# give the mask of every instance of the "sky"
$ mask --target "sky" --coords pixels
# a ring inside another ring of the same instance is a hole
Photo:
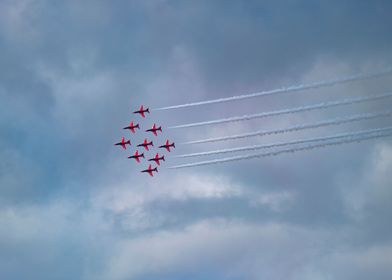
[[[201,160],[174,158],[181,154],[326,136],[390,126],[390,118],[382,118],[284,134],[199,145],[181,145],[177,143],[214,137],[287,127],[359,114],[381,112],[392,107],[391,98],[321,110],[196,128],[168,129],[169,126],[266,112],[350,98],[378,95],[392,90],[392,75],[316,89],[225,103],[153,112],[143,119],[130,113],[143,104],[151,109],[341,78],[360,73],[371,73],[392,67],[391,1],[306,1],[176,1],[162,0],[140,1],[96,1],[2,0],[0,7],[0,279],[113,279],[117,280],[140,279],[269,279],[273,280],[392,279],[392,174],[392,143],[390,137],[272,157],[232,162],[224,164],[173,170],[166,167]],[[125,151],[112,145],[123,136],[131,139],[133,146],[145,137],[140,133],[133,135],[121,129],[132,120],[138,121],[144,129],[155,122],[163,127],[163,133],[152,140],[157,144],[168,138],[177,144],[153,178],[138,171],[148,166],[127,159],[134,147]]]

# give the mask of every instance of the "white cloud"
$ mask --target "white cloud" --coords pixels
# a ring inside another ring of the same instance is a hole
[[[279,212],[287,210],[289,211],[290,207],[295,200],[297,195],[293,192],[285,191],[281,191],[283,192],[271,192],[267,193],[263,192],[258,193],[254,192],[250,194],[249,195],[250,200],[250,204],[254,206],[266,206],[270,208],[270,209],[274,211]]]
[[[249,279],[297,279],[296,277],[301,275],[302,270],[313,257],[319,254],[318,239],[325,236],[316,230],[308,230],[280,224],[267,224],[261,225],[221,220],[205,220],[178,231],[170,232],[164,231],[158,232],[138,238],[121,241],[115,245],[113,253],[102,278],[119,279],[134,279],[140,277],[152,275],[174,275],[184,273],[191,275],[203,271],[210,271],[219,272],[223,278],[231,276]]]
[[[386,186],[389,182],[390,184],[392,179],[390,171],[392,170],[392,146],[385,143],[377,146],[376,154],[373,161],[373,169],[370,174],[372,180],[377,183],[378,186]]]
[[[9,1],[8,0],[0,2],[0,28],[10,41],[15,41],[20,44],[30,43],[28,45],[33,45],[38,43],[38,39],[40,35],[39,31],[36,27],[36,21],[39,17],[42,8],[42,4],[40,1],[28,0],[23,0]]]
[[[356,184],[354,184],[355,187],[346,189],[343,194],[352,217],[360,221],[368,217],[369,205],[371,210],[375,206],[380,206],[389,204],[387,201],[392,195],[391,187],[392,177],[390,170],[392,170],[392,147],[386,143],[383,143],[375,146],[373,154],[369,161],[365,166],[360,175]]]
[[[391,278],[392,274],[392,246],[388,245],[379,246],[375,245],[376,246],[370,246],[354,248],[345,248],[345,246],[325,256],[321,256],[319,259],[315,260],[313,266],[307,270],[312,272],[319,271],[314,274],[323,275],[322,279],[343,279],[352,280],[369,279],[386,280]]]
[[[182,174],[178,175],[168,174],[159,174],[161,182],[157,183],[151,179],[141,180],[139,184],[130,186],[132,176],[125,176],[123,181],[114,182],[113,184],[107,181],[104,185],[99,187],[99,191],[92,197],[92,204],[97,208],[105,209],[116,215],[122,215],[122,221],[124,226],[129,230],[133,231],[157,227],[165,221],[170,220],[173,213],[170,214],[151,212],[154,204],[161,202],[181,202],[196,199],[206,200],[213,199],[217,199],[221,200],[233,197],[242,197],[241,187],[220,176],[201,176],[193,174]]]
[[[37,183],[39,178],[43,171],[36,165],[34,161],[29,158],[24,156],[21,152],[16,149],[4,144],[0,139],[0,158],[2,159],[0,163],[0,190],[2,194],[0,200],[5,199],[6,202],[9,199],[14,202],[21,200],[22,197],[28,196],[34,193],[34,184]]]
[[[202,272],[209,272],[224,278],[269,279],[273,280],[284,278],[290,280],[309,279],[361,279],[360,275],[391,275],[392,248],[386,246],[352,247],[345,239],[353,237],[354,231],[346,227],[342,229],[314,229],[281,223],[249,223],[239,220],[217,219],[205,219],[182,228],[162,229],[134,236],[116,234],[116,226],[105,208],[87,207],[74,201],[61,201],[57,200],[45,205],[2,209],[0,213],[0,245],[4,253],[13,248],[19,248],[14,254],[35,259],[30,264],[38,264],[48,276],[55,274],[53,264],[58,265],[62,264],[69,268],[71,263],[81,260],[83,270],[75,273],[82,279],[136,279],[152,276],[198,275]],[[75,260],[63,253],[65,248],[84,252]],[[8,259],[9,266],[16,269],[17,265]],[[0,254],[0,258],[5,260],[7,256]]]

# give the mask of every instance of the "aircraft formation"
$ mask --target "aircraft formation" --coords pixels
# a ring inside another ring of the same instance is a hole
[[[145,157],[144,152],[139,152],[138,148],[136,148],[136,151],[127,158],[134,159],[137,163],[141,163],[143,159],[143,161],[153,162],[157,165],[155,167],[150,163],[147,168],[140,171],[142,173],[147,173],[153,178],[154,172],[158,172],[158,166],[160,166],[162,161],[165,162],[165,156],[162,151],[161,153],[157,152],[154,157],[150,158]],[[148,139],[148,137],[145,137],[143,143],[135,143],[131,142],[131,139],[126,140],[124,136],[123,136],[120,141],[114,144],[116,146],[121,146],[123,150],[127,150],[127,144],[131,150],[132,146],[140,147],[140,149],[143,149],[148,152],[155,147],[153,141]],[[135,134],[142,130],[140,124],[133,120],[129,124],[129,125],[123,128],[125,130],[129,130],[131,134]],[[158,132],[162,134],[162,127],[158,126],[154,123],[151,128],[144,130],[144,132],[148,134],[148,136],[154,137],[158,136]],[[171,148],[175,148],[175,144],[173,141],[171,144],[167,138],[166,142],[158,146],[158,149],[161,149],[163,151],[171,152]],[[150,114],[149,108],[145,108],[144,108],[143,104],[138,110],[132,112],[133,114],[138,115],[143,118],[146,118],[146,113]]]
[[[392,137],[392,125],[365,130],[353,131],[331,135],[297,139],[288,141],[281,141],[264,144],[221,148],[214,150],[195,152],[174,156],[174,158],[197,158],[205,156],[214,156],[213,158],[170,166],[166,169],[176,169],[202,166],[268,157],[317,149],[332,146],[359,142],[387,137]],[[167,126],[166,129],[170,130],[219,125],[266,118],[270,118],[320,110],[324,111],[334,108],[349,106],[353,107],[358,104],[381,101],[386,102],[392,99],[392,92],[384,92],[384,93],[342,98],[299,106],[228,117],[212,119],[195,122]],[[260,129],[239,134],[230,134],[218,135],[214,137],[198,139],[179,143],[184,148],[188,145],[228,141],[240,139],[290,133],[299,131],[317,129],[325,127],[340,126],[361,121],[392,117],[392,110],[386,105],[386,109],[369,112],[360,112],[353,114],[310,122],[300,123],[285,127],[278,128]],[[141,170],[142,173],[148,173],[151,177],[165,161],[165,156],[161,151],[171,152],[175,145],[168,140],[154,147],[154,143],[161,137],[163,127],[154,124],[143,130],[138,122],[131,121],[129,125],[122,129],[129,130],[131,135],[142,131],[146,134],[137,139],[144,139],[143,142],[124,138],[114,145],[121,146],[125,151],[129,147],[136,146],[136,151],[127,158],[133,159],[138,163],[144,162],[148,163],[148,168]],[[392,75],[392,68],[388,68],[381,71],[370,73],[362,73],[331,80],[327,80],[305,84],[294,85],[286,87],[239,95],[156,108],[151,111],[162,111],[231,102],[235,102],[239,100],[259,98],[265,96],[294,93],[300,91],[335,86],[341,84]],[[143,118],[150,114],[150,108],[141,107],[132,113]],[[216,155],[260,150],[268,150],[264,152],[259,152],[223,157],[216,157]],[[158,148],[157,152],[152,149]],[[149,153],[155,155],[150,157]],[[230,131],[226,129],[220,131]]]

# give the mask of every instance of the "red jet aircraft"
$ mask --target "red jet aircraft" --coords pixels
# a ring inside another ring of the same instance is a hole
[[[145,131],[148,132],[152,132],[156,137],[157,135],[157,131],[161,131],[162,133],[162,129],[160,125],[158,128],[157,128],[155,123],[154,123],[152,128]]]
[[[134,125],[133,121],[131,121],[129,125],[129,126],[122,128],[124,129],[128,129],[132,131],[132,133],[135,133],[135,128],[136,128],[140,129],[139,124]]]
[[[136,111],[132,112],[135,114],[140,114],[144,119],[145,115],[144,113],[150,113],[149,108],[145,109],[144,110],[143,105],[141,105],[140,109]]]
[[[148,142],[147,143],[147,139],[145,139],[143,143],[136,146],[140,147],[144,147],[147,151],[149,150],[148,146],[153,146],[153,142],[152,141]]]
[[[174,142],[170,144],[168,139],[167,141],[166,139],[166,143],[163,145],[158,147],[161,148],[166,148],[169,153],[170,151],[170,147],[171,147],[175,148],[175,144]]]
[[[124,137],[123,136],[121,142],[116,143],[113,145],[121,145],[123,149],[126,149],[126,144],[131,145],[131,144],[130,140],[125,141]]]
[[[139,154],[137,149],[135,153],[135,154],[128,157],[128,158],[132,158],[134,159],[139,163],[140,163],[140,159],[138,158],[145,158],[144,155],[144,153]]]
[[[150,161],[155,161],[158,166],[160,166],[160,160],[166,161],[165,160],[164,156],[159,157],[159,156],[158,152],[155,157],[147,160]]]
[[[158,171],[157,167],[153,168],[151,167],[151,163],[148,168],[149,169],[146,169],[139,172],[143,172],[141,173],[146,172],[148,172],[151,177],[153,177],[153,171],[158,172]]]

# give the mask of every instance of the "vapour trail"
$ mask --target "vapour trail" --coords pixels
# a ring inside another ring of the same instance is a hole
[[[280,134],[297,131],[322,127],[326,126],[339,125],[352,122],[375,119],[375,118],[388,117],[392,115],[392,111],[385,111],[378,113],[371,113],[354,115],[346,117],[332,119],[325,121],[315,123],[311,124],[306,124],[298,125],[287,128],[270,130],[258,131],[247,133],[228,136],[212,138],[203,139],[199,140],[181,143],[182,145],[206,143],[224,141],[239,139],[258,136],[264,136],[269,135]]]
[[[227,118],[208,121],[199,122],[180,125],[168,127],[170,129],[187,128],[192,127],[212,125],[219,124],[249,120],[253,119],[269,117],[281,115],[290,114],[321,109],[323,109],[340,106],[360,103],[378,100],[386,98],[392,97],[392,93],[388,92],[389,93],[385,93],[373,96],[365,96],[353,98],[349,98],[341,100],[335,101],[325,102],[304,106],[273,111],[241,116]]]
[[[367,135],[359,137],[353,137],[351,138],[324,143],[315,144],[301,147],[298,147],[281,150],[271,152],[254,154],[247,154],[249,155],[230,157],[212,160],[179,165],[169,167],[169,169],[177,169],[208,165],[223,163],[228,162],[244,160],[257,158],[266,157],[276,156],[281,154],[292,153],[326,147],[336,145],[346,144],[356,142],[360,142],[366,140],[392,136],[392,129],[391,127],[385,128],[385,132],[375,134],[371,135]]]
[[[334,140],[350,137],[355,137],[372,133],[380,132],[380,129],[374,129],[370,130],[365,130],[356,132],[335,134],[335,135],[325,137],[319,137],[303,139],[285,142],[278,142],[270,144],[264,145],[256,145],[233,148],[223,149],[211,151],[187,154],[175,156],[173,157],[180,158],[184,158],[213,155],[229,153],[244,151],[248,151],[273,148],[292,145],[323,141]],[[381,129],[382,131],[386,129]]]
[[[247,94],[222,98],[190,103],[177,105],[151,109],[155,111],[174,109],[203,105],[227,102],[270,95],[285,93],[294,92],[305,90],[331,86],[344,83],[361,80],[374,78],[388,75],[392,73],[392,68],[387,68],[387,69],[380,71],[372,73],[364,73],[348,76],[341,78],[330,80],[323,81],[307,84],[303,84],[286,87],[270,90]]]

